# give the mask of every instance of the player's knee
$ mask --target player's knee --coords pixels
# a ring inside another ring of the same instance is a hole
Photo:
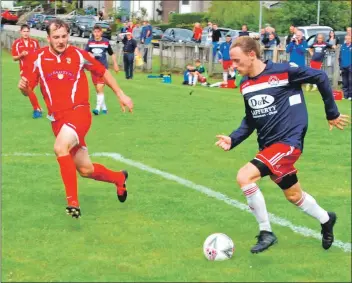
[[[301,192],[296,192],[295,190],[295,192],[288,194],[285,195],[287,200],[290,202],[295,204],[296,203],[300,200],[302,196]]]
[[[245,167],[243,167],[238,171],[237,175],[236,180],[240,187],[241,188],[251,183],[252,183],[251,177],[249,175]]]
[[[56,156],[64,156],[69,154],[69,150],[68,146],[63,145],[59,143],[55,143],[54,146],[54,152]]]
[[[79,173],[81,177],[88,178],[92,175],[94,171],[94,167],[92,166],[80,166],[82,167],[78,167],[77,170]]]

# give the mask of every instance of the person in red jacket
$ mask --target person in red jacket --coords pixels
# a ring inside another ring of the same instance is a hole
[[[202,33],[202,29],[200,23],[198,23],[198,22],[194,24],[193,33],[192,41],[193,41],[197,43],[201,43]]]
[[[29,54],[35,51],[40,48],[39,43],[36,39],[32,39],[29,35],[30,31],[29,25],[25,24],[21,26],[20,31],[21,37],[15,40],[12,46],[12,56],[14,61],[19,61],[20,71],[20,75],[21,75]],[[38,118],[42,117],[42,110],[40,106],[37,98],[33,90],[25,95],[28,96],[33,108],[33,113],[32,118]]]
[[[24,68],[19,85],[20,89],[27,93],[39,83],[49,114],[48,118],[52,121],[52,129],[56,138],[54,148],[66,194],[67,203],[66,212],[74,218],[78,218],[82,215],[78,200],[77,171],[83,177],[114,184],[116,186],[117,196],[120,202],[124,202],[127,197],[126,182],[128,175],[127,171],[113,171],[100,164],[92,162],[88,153],[85,137],[91,126],[92,117],[90,112],[88,80],[84,71],[85,69],[104,79],[106,84],[113,90],[119,101],[123,111],[127,108],[132,112],[133,102],[119,87],[110,72],[97,60],[86,51],[68,44],[69,36],[69,26],[61,20],[56,19],[49,23],[47,29],[49,46],[42,48],[31,54]]]

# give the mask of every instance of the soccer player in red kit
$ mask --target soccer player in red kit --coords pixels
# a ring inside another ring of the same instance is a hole
[[[15,40],[12,46],[12,55],[14,61],[19,61],[20,71],[20,75],[22,74],[25,63],[27,58],[30,53],[35,51],[40,48],[38,41],[29,37],[30,30],[29,25],[25,24],[21,26],[20,31],[21,37]],[[33,118],[38,118],[42,117],[42,110],[35,94],[32,90],[30,93],[26,94],[29,98],[33,108]]]
[[[106,83],[118,97],[122,110],[126,107],[132,112],[133,106],[132,100],[124,94],[109,71],[97,60],[91,57],[88,52],[68,45],[69,35],[69,26],[61,20],[55,19],[48,25],[47,30],[49,46],[40,49],[31,55],[23,71],[19,84],[19,88],[27,93],[39,83],[48,111],[49,116],[52,123],[52,129],[56,138],[54,146],[54,151],[57,157],[63,182],[65,187],[67,202],[66,212],[74,218],[79,218],[81,214],[78,198],[76,169],[82,177],[115,184],[119,201],[123,202],[127,199],[126,180],[128,176],[127,171],[112,171],[97,163],[92,163],[89,157],[85,141],[85,137],[90,128],[92,119],[90,111],[88,82],[84,70],[85,68],[98,76],[103,77]]]
[[[304,67],[300,67],[293,63],[274,63],[270,61],[262,62],[260,58],[260,47],[256,41],[248,36],[242,36],[235,40],[230,49],[230,56],[236,69],[243,77],[240,88],[245,104],[245,115],[240,126],[228,136],[218,135],[216,145],[226,151],[234,148],[250,136],[256,129],[259,151],[254,158],[240,169],[237,176],[237,182],[246,198],[249,206],[256,218],[259,225],[258,241],[251,249],[251,253],[259,253],[267,249],[278,241],[272,230],[264,197],[256,182],[268,175],[281,188],[287,200],[309,215],[318,220],[321,224],[322,244],[323,249],[329,249],[334,241],[333,229],[337,217],[334,212],[328,212],[319,205],[312,195],[303,189],[298,179],[297,170],[294,165],[302,153],[305,135],[308,127],[308,115],[301,85],[305,83],[316,83],[324,103],[326,116],[331,131],[334,126],[342,130],[349,122],[349,116],[340,114],[335,103],[327,75],[324,71]]]

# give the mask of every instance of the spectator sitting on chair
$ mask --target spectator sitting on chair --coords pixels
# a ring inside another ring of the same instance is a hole
[[[312,45],[307,48],[309,48],[308,50],[310,54],[312,57],[310,62],[310,66],[311,68],[320,70],[327,50],[329,47],[329,49],[336,48],[335,44],[334,46],[333,46],[328,43],[324,42],[324,35],[322,34],[318,34],[316,38],[316,40]],[[312,85],[308,84],[306,86],[306,91],[309,91],[311,86]],[[317,90],[317,86],[313,85],[312,91],[313,91]]]
[[[242,30],[239,32],[239,36],[249,36],[248,28],[246,24],[243,24],[242,26]]]
[[[307,47],[307,42],[303,39],[303,35],[301,31],[297,30],[295,34],[295,37],[292,37],[290,44],[286,46],[286,53],[290,53],[290,61],[288,62],[294,63],[299,66],[304,66],[306,65],[305,60],[305,54]]]
[[[207,76],[205,68],[201,63],[201,62],[198,58],[195,62],[195,68],[190,70],[189,74],[188,83],[188,84],[192,86],[192,85],[195,86],[197,82],[199,82],[203,85],[206,85],[207,80],[206,77]]]
[[[220,46],[219,55],[219,62],[222,63],[223,69],[223,84],[227,85],[229,70],[229,69],[232,65],[232,61],[229,53],[232,42],[230,33],[227,35],[226,36],[226,41],[221,44]]]
[[[346,34],[345,39],[345,43],[341,45],[339,60],[340,70],[341,68],[342,80],[342,88],[344,95],[344,99],[348,99],[351,100],[352,98],[352,61],[351,63],[352,57],[352,52],[351,35]]]
[[[198,23],[198,22],[194,24],[193,33],[192,41],[193,41],[197,43],[201,43],[202,33],[202,29],[200,23]]]

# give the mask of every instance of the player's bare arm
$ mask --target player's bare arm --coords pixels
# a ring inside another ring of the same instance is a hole
[[[21,93],[25,96],[28,96],[28,94],[31,90],[29,86],[28,80],[24,77],[21,77],[21,78],[18,84],[18,88],[23,92]]]
[[[26,51],[21,52],[18,56],[13,56],[13,60],[16,61],[17,61],[24,57],[28,55],[28,52]]]
[[[122,111],[125,112],[125,107],[127,107],[130,113],[131,111],[132,113],[134,107],[132,99],[129,96],[125,95],[110,72],[107,70],[106,70],[103,77],[106,83],[114,92],[117,96],[119,100],[121,107]]]
[[[116,56],[117,55],[113,54],[111,56],[113,62],[113,66],[114,70],[116,73],[119,72],[119,68],[117,63]]]

